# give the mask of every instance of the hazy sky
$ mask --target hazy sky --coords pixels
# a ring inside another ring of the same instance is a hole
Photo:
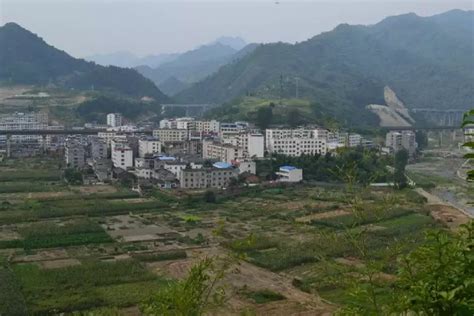
[[[77,57],[124,50],[140,55],[184,51],[211,41],[220,36],[240,36],[248,42],[272,42],[279,41],[290,42],[301,41],[325,31],[330,30],[340,23],[359,24],[374,24],[387,16],[413,12],[423,16],[432,15],[456,8],[473,10],[473,1],[444,0],[400,0],[396,1],[370,0],[361,1],[353,0],[300,1],[294,0],[266,0],[242,1],[230,0],[210,1],[190,0],[186,1],[140,0],[119,1],[113,0],[0,0],[0,24],[13,21],[39,35],[49,43]]]

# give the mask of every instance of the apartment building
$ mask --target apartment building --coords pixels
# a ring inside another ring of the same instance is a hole
[[[234,168],[231,164],[221,162],[214,164],[212,168],[195,169],[187,168],[181,171],[179,180],[181,188],[190,189],[219,188],[224,188],[228,187],[231,181],[238,176],[238,169]]]
[[[97,137],[91,137],[90,139],[91,143],[90,148],[90,154],[92,159],[95,160],[102,159],[106,159],[108,156],[108,148],[106,140],[103,139],[96,136]]]
[[[416,137],[415,133],[412,131],[406,130],[408,131],[391,131],[386,134],[386,143],[385,141],[386,146],[390,148],[395,152],[396,152],[402,149],[406,149],[408,151],[409,155],[413,155],[416,151],[417,148]]]
[[[176,141],[166,142],[162,144],[165,152],[169,155],[176,155],[180,154],[185,155],[197,155],[202,156],[202,142],[198,140],[190,140],[188,141]]]
[[[243,152],[243,157],[248,158],[264,158],[264,148],[265,139],[263,134],[257,133],[241,133],[238,137],[238,142],[237,146],[242,148]]]
[[[189,131],[184,129],[171,129],[165,128],[163,129],[159,128],[161,129],[153,130],[153,137],[157,138],[162,142],[184,141],[187,141],[189,138]]]
[[[148,154],[161,153],[161,142],[156,138],[150,137],[146,137],[148,138],[143,138],[138,140],[138,156],[143,158],[144,156]]]
[[[319,137],[319,133],[316,133],[314,129],[266,129],[266,148],[268,152],[282,154],[290,156],[299,156],[303,154],[311,155],[318,154],[324,155],[327,151],[327,143],[326,138]]]
[[[118,127],[122,126],[123,121],[122,116],[120,113],[108,113],[106,117],[107,122],[107,126],[112,127]]]
[[[133,167],[133,151],[128,144],[119,142],[116,142],[112,141],[112,145],[111,152],[113,166],[116,168],[124,169],[125,170],[130,167]]]
[[[65,147],[65,160],[67,167],[72,168],[77,168],[79,169],[85,167],[85,145],[77,139],[67,139]]]
[[[215,133],[215,134],[219,133],[220,127],[220,122],[215,120],[209,120],[207,121],[195,121],[195,130],[198,131],[205,133]]]
[[[244,158],[243,149],[240,147],[229,144],[224,144],[210,140],[203,140],[203,159],[212,159],[225,162],[230,163],[239,159],[240,158]]]

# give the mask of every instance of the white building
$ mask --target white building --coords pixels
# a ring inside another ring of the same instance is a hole
[[[206,133],[219,133],[220,127],[220,122],[215,120],[210,120],[208,121],[195,121],[195,130],[198,131]]]
[[[112,141],[112,162],[114,167],[119,168],[126,170],[129,167],[133,167],[133,151],[128,144],[116,142]]]
[[[117,127],[122,126],[122,115],[119,113],[111,113],[107,114],[107,125],[110,127]]]
[[[239,174],[245,173],[256,174],[256,162],[251,160],[240,160],[234,164],[239,168]]]
[[[283,166],[279,168],[279,172],[276,173],[278,177],[278,181],[283,182],[299,182],[303,180],[303,170],[292,166]]]
[[[158,139],[154,138],[145,138],[139,140],[139,144],[138,153],[139,157],[143,157],[147,154],[161,153],[161,143]]]
[[[417,148],[416,137],[415,133],[412,131],[406,130],[408,131],[391,131],[386,134],[386,146],[391,148],[394,153],[402,149],[406,149],[408,151],[409,155],[413,155],[416,151]]]
[[[299,156],[303,154],[311,155],[318,154],[324,155],[327,151],[327,143],[326,138],[320,137],[318,133],[316,133],[314,129],[266,129],[266,148],[269,153],[277,153],[289,156]]]
[[[212,140],[203,140],[203,159],[213,159],[229,163],[232,163],[240,158],[244,158],[243,155],[243,148],[229,144],[224,144],[216,142]]]
[[[264,135],[261,134],[250,133],[242,135],[241,140],[241,147],[243,148],[244,152],[244,156],[247,158],[263,158],[264,156],[264,144],[265,142]]]
[[[69,139],[66,141],[65,152],[65,160],[67,167],[74,168],[83,168],[85,165],[85,149],[84,144],[83,144],[79,141],[75,139]]]
[[[157,138],[162,142],[180,141],[184,141],[189,140],[189,132],[188,130],[180,129],[171,129],[165,128],[163,129],[159,128],[161,129],[153,130],[153,137]]]

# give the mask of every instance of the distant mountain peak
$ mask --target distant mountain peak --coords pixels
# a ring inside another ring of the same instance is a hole
[[[236,50],[239,50],[243,48],[247,45],[246,41],[240,37],[236,36],[235,37],[229,36],[222,36],[218,38],[213,42],[210,44],[214,44],[219,43],[223,45],[228,46]]]

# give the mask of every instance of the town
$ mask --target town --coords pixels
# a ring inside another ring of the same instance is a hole
[[[83,183],[96,184],[127,179],[133,182],[134,189],[140,192],[151,186],[166,189],[178,188],[187,189],[203,189],[207,188],[224,189],[239,177],[255,179],[257,161],[268,159],[268,155],[275,154],[293,157],[305,155],[324,155],[337,152],[339,148],[378,148],[381,154],[391,154],[405,148],[410,156],[414,156],[417,149],[415,132],[411,130],[389,131],[384,144],[375,144],[371,139],[367,139],[356,133],[332,131],[316,126],[304,126],[296,128],[273,127],[262,131],[247,122],[238,122],[228,123],[215,120],[201,120],[190,117],[183,117],[164,119],[159,122],[158,128],[146,131],[141,127],[129,123],[125,123],[121,113],[109,113],[106,117],[107,124],[102,125],[87,123],[81,128],[73,128],[72,133],[89,129],[102,130],[93,135],[70,134],[58,135],[47,135],[48,131],[59,131],[65,128],[59,125],[48,125],[48,114],[36,112],[7,114],[0,117],[0,131],[7,131],[13,134],[8,136],[3,136],[3,153],[9,157],[23,157],[46,154],[57,155],[64,155],[64,167],[82,171]],[[280,166],[279,171],[272,180],[278,182],[299,182],[303,180],[303,171],[296,166]],[[42,132],[42,135],[14,135],[14,131]],[[87,168],[93,172],[86,172]]]

